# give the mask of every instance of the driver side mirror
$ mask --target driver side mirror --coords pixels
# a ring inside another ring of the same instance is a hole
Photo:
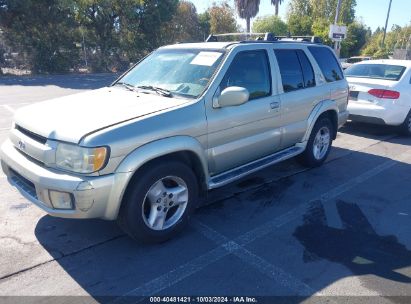
[[[249,100],[249,93],[247,89],[243,87],[231,86],[232,87],[228,87],[221,92],[220,96],[217,97],[213,105],[216,108],[221,107],[236,106],[241,105],[245,103]]]

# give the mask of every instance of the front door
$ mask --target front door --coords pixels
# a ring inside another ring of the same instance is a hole
[[[211,101],[207,102],[206,112],[208,124],[208,157],[210,174],[214,175],[244,164],[275,152],[279,148],[281,139],[280,124],[280,104],[278,96],[272,96],[272,84],[270,63],[267,49],[243,51],[231,55],[233,59],[223,78],[217,91],[217,95],[226,88],[232,86],[245,87],[251,95],[249,101],[241,105],[218,108],[214,108]]]

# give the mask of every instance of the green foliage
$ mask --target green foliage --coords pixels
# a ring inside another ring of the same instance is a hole
[[[324,43],[331,46],[332,42],[329,37],[329,26],[334,23],[336,8],[338,0],[291,0],[289,6],[287,18],[289,31],[293,35],[313,35],[321,37]],[[370,30],[362,23],[355,20],[355,14],[356,0],[342,0],[339,17],[339,24],[347,25],[347,36],[341,45],[341,57],[349,57],[354,55],[358,55],[370,36]]]
[[[209,18],[210,32],[214,34],[223,33],[228,33],[237,32],[238,26],[235,18],[234,11],[227,2],[223,2],[218,5],[214,3],[207,11]]]
[[[401,27],[397,25],[393,25],[391,31],[387,33],[384,46],[383,43],[384,28],[377,28],[377,29],[368,40],[367,45],[363,48],[362,53],[363,55],[372,56],[376,58],[387,58],[393,53],[394,49],[405,49],[411,36],[411,25]],[[409,44],[408,47],[411,47]]]
[[[312,28],[313,22],[311,18],[307,15],[302,16],[294,15],[290,15],[288,18],[288,28],[289,32],[293,35],[312,35]]]
[[[205,40],[210,34],[210,27],[211,29],[210,23],[211,17],[208,11],[206,11],[203,13],[198,15],[199,23],[200,33],[202,36],[203,40]]]
[[[4,0],[0,8],[0,15],[1,25],[5,31],[5,37],[10,44],[21,51],[30,54],[31,62],[31,68],[36,72],[54,72],[67,71],[70,67],[71,61],[78,57],[78,51],[73,43],[74,39],[78,33],[76,30],[75,19],[72,12],[64,1],[56,0]]]
[[[203,39],[202,30],[196,8],[192,2],[186,1],[180,1],[177,8],[176,12],[171,21],[165,25],[163,33],[165,34],[163,40],[164,44],[168,43],[181,42],[197,42]]]
[[[362,47],[364,46],[371,35],[371,30],[362,23],[357,21],[355,21],[348,25],[347,32],[347,38],[343,40],[341,47],[341,57],[348,57],[355,56],[359,55]]]
[[[260,17],[255,20],[253,24],[253,32],[259,32],[263,33],[268,32],[274,33],[276,35],[286,35],[288,32],[288,28],[286,23],[281,20],[282,19],[277,16],[273,15],[270,16]]]
[[[136,61],[153,49],[164,44],[164,36],[175,30],[166,26],[172,19],[177,9],[178,0],[0,0],[0,24],[5,30],[5,35],[8,42],[13,48],[21,54],[28,54],[31,69],[35,72],[64,72],[78,64],[83,55],[81,45],[84,37],[92,70],[99,71],[108,71],[126,67],[129,61]],[[190,11],[193,7],[187,4],[188,11],[181,10],[180,15],[190,16],[189,21],[194,21],[197,16],[196,12]],[[176,30],[175,36],[179,36],[183,30]],[[198,28],[187,34],[191,36]],[[195,15],[194,19],[190,18]]]

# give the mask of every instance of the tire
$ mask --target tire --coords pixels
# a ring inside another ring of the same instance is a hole
[[[195,208],[198,196],[198,185],[196,176],[190,168],[183,163],[175,161],[156,163],[145,168],[133,178],[129,185],[121,207],[118,219],[118,224],[129,236],[138,241],[153,243],[163,242],[173,237],[184,228]]]
[[[327,158],[332,146],[332,141],[333,127],[331,122],[328,117],[323,117],[318,120],[315,124],[310,135],[305,151],[300,155],[298,157],[299,162],[308,167],[317,167],[323,164]],[[319,142],[321,140],[324,142]]]
[[[399,130],[400,134],[407,136],[411,136],[411,111],[410,111],[402,124]]]

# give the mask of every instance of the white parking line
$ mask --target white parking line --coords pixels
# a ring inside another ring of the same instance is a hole
[[[205,253],[190,261],[128,292],[113,301],[118,302],[123,302],[127,296],[149,296],[171,287],[186,278],[200,271],[209,265],[232,253],[272,278],[293,290],[296,288],[302,288],[303,293],[308,293],[312,295],[313,290],[304,283],[292,277],[277,267],[269,263],[260,257],[244,249],[244,246],[274,231],[278,228],[303,215],[312,203],[319,200],[324,203],[336,198],[340,195],[360,184],[397,164],[400,161],[411,158],[406,152],[394,160],[391,159],[345,183],[340,185],[321,195],[317,199],[311,200],[268,222],[244,234],[232,241],[205,225],[197,221],[196,225],[198,229],[202,234],[216,243],[221,245],[214,249]]]
[[[15,111],[11,106],[7,105],[3,105],[5,104],[1,105],[6,109],[13,114],[15,113]]]
[[[185,278],[201,270],[207,266],[213,263],[230,254],[230,253],[224,246],[220,246],[216,248],[168,272],[136,288],[131,290],[122,296],[114,300],[113,303],[121,302],[119,303],[128,302],[122,297],[137,296],[150,296],[155,294],[160,291],[170,287],[179,282]],[[139,302],[143,301],[145,299],[141,299]]]
[[[298,296],[319,295],[315,290],[303,282],[289,274],[282,269],[270,263],[261,257],[253,253],[235,242],[230,240],[207,225],[199,221],[193,221],[196,230],[198,231],[206,237],[218,244],[225,241],[224,247],[231,253],[233,254],[249,265],[254,267],[261,273],[272,279],[278,284],[291,290]]]

